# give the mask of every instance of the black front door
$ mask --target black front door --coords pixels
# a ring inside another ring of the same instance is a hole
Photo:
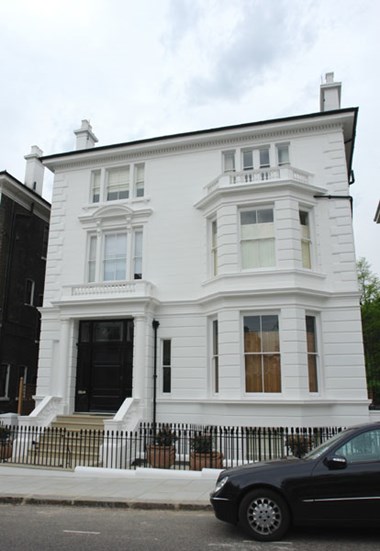
[[[79,331],[76,389],[76,399],[75,408],[77,412],[114,412],[118,410],[125,398],[132,396],[133,333],[133,319],[125,320],[111,320],[81,321]]]

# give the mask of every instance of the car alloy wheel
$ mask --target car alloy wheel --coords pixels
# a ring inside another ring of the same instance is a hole
[[[246,495],[240,504],[239,515],[240,523],[249,535],[257,540],[264,541],[272,541],[281,538],[286,532],[290,523],[290,516],[288,508],[281,496],[269,490],[255,490]]]

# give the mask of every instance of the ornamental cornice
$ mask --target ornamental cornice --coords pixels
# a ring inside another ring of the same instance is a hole
[[[111,149],[106,150],[94,148],[89,150],[87,158],[69,159],[63,158],[54,162],[54,172],[73,169],[112,165],[120,163],[127,163],[140,162],[152,158],[172,154],[179,154],[185,152],[192,152],[207,149],[222,149],[233,146],[235,147],[252,142],[254,147],[266,144],[268,142],[277,142],[297,136],[322,132],[334,131],[343,129],[343,124],[339,122],[331,122],[329,123],[299,126],[295,127],[290,125],[284,128],[275,128],[266,130],[260,129],[248,129],[236,131],[230,131],[230,133],[210,138],[194,136],[190,141],[185,141],[178,138],[170,144],[155,144],[125,145],[125,149],[117,152]],[[115,143],[115,149],[121,147]]]

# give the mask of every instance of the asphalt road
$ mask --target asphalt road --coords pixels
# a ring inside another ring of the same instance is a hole
[[[237,528],[222,523],[214,518],[213,513],[205,511],[175,511],[106,509],[100,508],[0,504],[0,551],[7,551],[150,551],[211,551],[215,550],[260,551],[304,551],[311,548],[315,551],[378,551],[380,546],[380,526],[378,530],[327,529],[304,529],[292,530],[283,541],[265,544],[249,540]]]

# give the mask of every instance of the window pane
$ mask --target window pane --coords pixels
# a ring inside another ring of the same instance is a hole
[[[274,221],[273,216],[273,209],[261,209],[257,211],[257,222],[260,223],[271,223]]]
[[[257,222],[257,211],[255,210],[253,211],[242,211],[240,215],[241,219],[241,225],[247,225],[256,224]]]
[[[142,240],[143,236],[142,231],[135,231],[134,236],[134,248],[135,246],[134,255],[134,279],[142,279]]]
[[[280,348],[279,343],[278,320],[278,316],[262,316],[262,350],[265,352],[277,352]]]
[[[233,152],[227,152],[223,154],[224,160],[224,171],[226,172],[235,170],[235,153]]]
[[[280,359],[280,355],[263,355],[264,365],[264,392],[281,392],[281,380]]]
[[[263,392],[263,382],[261,360],[261,355],[245,355],[245,376],[246,392]]]
[[[99,171],[94,171],[91,176],[91,203],[95,203],[99,202],[100,198],[100,184],[101,172]]]
[[[278,160],[278,164],[280,165],[289,163],[289,149],[288,145],[279,145],[278,147],[277,145]]]
[[[260,316],[248,316],[244,318],[244,348],[245,352],[261,352],[261,320]]]
[[[139,165],[135,165],[134,169],[135,173],[135,195],[136,197],[140,197],[144,196],[144,173],[145,171],[144,164],[137,164]]]
[[[248,170],[253,169],[253,151],[251,150],[249,151],[244,151],[243,154],[243,168],[244,170]]]
[[[269,148],[263,148],[265,149],[260,149],[260,166],[261,168],[270,166],[269,155]]]
[[[124,167],[124,168],[108,170],[107,175],[107,200],[111,200],[124,199],[129,197],[129,167]]]
[[[172,365],[171,364],[171,340],[163,340],[163,365],[168,366]]]
[[[317,367],[317,359],[315,355],[308,354],[308,368],[309,388],[309,392],[318,392],[318,388]]]
[[[122,341],[123,337],[123,323],[119,321],[109,321],[105,322],[98,322],[94,323],[94,340],[98,342],[118,341]]]
[[[127,240],[127,233],[122,233],[120,234],[110,234],[105,236],[104,249],[104,279],[105,281],[126,279],[126,262]]]

